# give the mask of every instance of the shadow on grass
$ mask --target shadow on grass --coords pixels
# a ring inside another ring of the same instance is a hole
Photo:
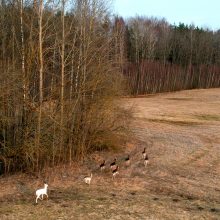
[[[193,126],[198,125],[201,123],[194,121],[180,120],[162,119],[152,119],[148,118],[150,119],[146,119],[147,121],[159,123],[170,124],[182,126]]]
[[[218,115],[212,114],[214,115],[210,114],[202,114],[198,115],[194,115],[195,117],[196,118],[200,120],[209,121],[220,121],[220,115]]]

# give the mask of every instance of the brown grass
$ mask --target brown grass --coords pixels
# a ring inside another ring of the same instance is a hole
[[[120,152],[95,152],[81,164],[75,164],[48,169],[41,174],[17,174],[12,176],[0,178],[0,203],[0,219],[96,219],[197,219],[220,219],[220,122],[217,118],[220,114],[220,99],[219,95],[220,89],[185,91],[135,99],[126,98],[122,100],[126,107],[134,106],[133,113],[135,117],[132,123],[133,136],[122,147]],[[38,205],[34,205],[34,192],[36,188],[41,187],[44,180],[49,182],[49,200],[39,201]],[[116,155],[120,167],[119,173],[115,181],[112,180],[109,165]],[[146,146],[150,162],[148,167],[144,168],[141,152]],[[92,171],[94,175],[91,186],[83,184],[82,180],[84,175],[88,175]],[[101,174],[98,168],[99,164],[105,157],[107,161],[107,170]],[[125,167],[124,160],[128,152],[131,156],[132,163],[130,167]]]

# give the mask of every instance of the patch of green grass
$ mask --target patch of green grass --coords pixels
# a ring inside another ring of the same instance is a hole
[[[216,115],[212,114],[214,115],[210,114],[201,114],[199,115],[195,115],[196,118],[200,120],[211,121],[220,121],[220,115]]]

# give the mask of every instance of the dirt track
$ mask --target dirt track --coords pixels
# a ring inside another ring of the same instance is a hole
[[[55,178],[51,177],[56,171],[50,173],[50,191],[49,200],[41,202],[35,206],[33,194],[34,190],[39,183],[31,184],[31,179],[23,176],[16,180],[11,177],[0,179],[1,188],[0,193],[0,219],[123,219],[220,219],[220,89],[210,89],[208,90],[199,90],[187,91],[137,98],[122,99],[125,105],[133,110],[134,118],[131,128],[134,134],[122,152],[112,154],[104,152],[92,155],[90,160],[80,169],[69,170],[65,169]],[[112,181],[109,171],[101,174],[94,159],[98,157],[100,160],[107,157],[107,163],[111,161],[117,155],[120,168],[120,174],[115,181]],[[82,180],[83,175],[93,169],[94,177],[91,186],[83,185]],[[140,154],[145,146],[150,160],[149,166],[145,168]],[[123,159],[127,153],[131,153],[132,164],[128,168],[123,164]],[[8,196],[5,192],[11,191],[7,187],[8,182],[13,189]]]

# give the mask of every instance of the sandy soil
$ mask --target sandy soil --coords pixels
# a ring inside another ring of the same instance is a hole
[[[61,167],[49,170],[39,176],[19,174],[12,176],[0,178],[0,219],[92,219],[96,220],[101,219],[178,219],[220,219],[220,89],[210,89],[208,90],[196,90],[177,92],[137,98],[126,98],[122,100],[124,107],[132,109],[134,118],[131,124],[131,130],[133,134],[123,148],[116,152],[107,152],[95,153],[81,165],[68,167]],[[34,202],[34,190],[42,185],[43,179],[47,179],[49,186],[49,199],[41,201],[36,206]],[[119,166],[119,175],[113,182],[109,168],[109,164],[116,155]],[[90,174],[90,170],[95,175],[90,186],[84,184],[82,180],[85,174]],[[149,157],[149,165],[145,169],[141,153],[145,146]],[[101,173],[97,166],[102,159],[107,159],[107,168],[105,172]],[[131,159],[131,165],[127,168],[123,160],[129,152]]]

